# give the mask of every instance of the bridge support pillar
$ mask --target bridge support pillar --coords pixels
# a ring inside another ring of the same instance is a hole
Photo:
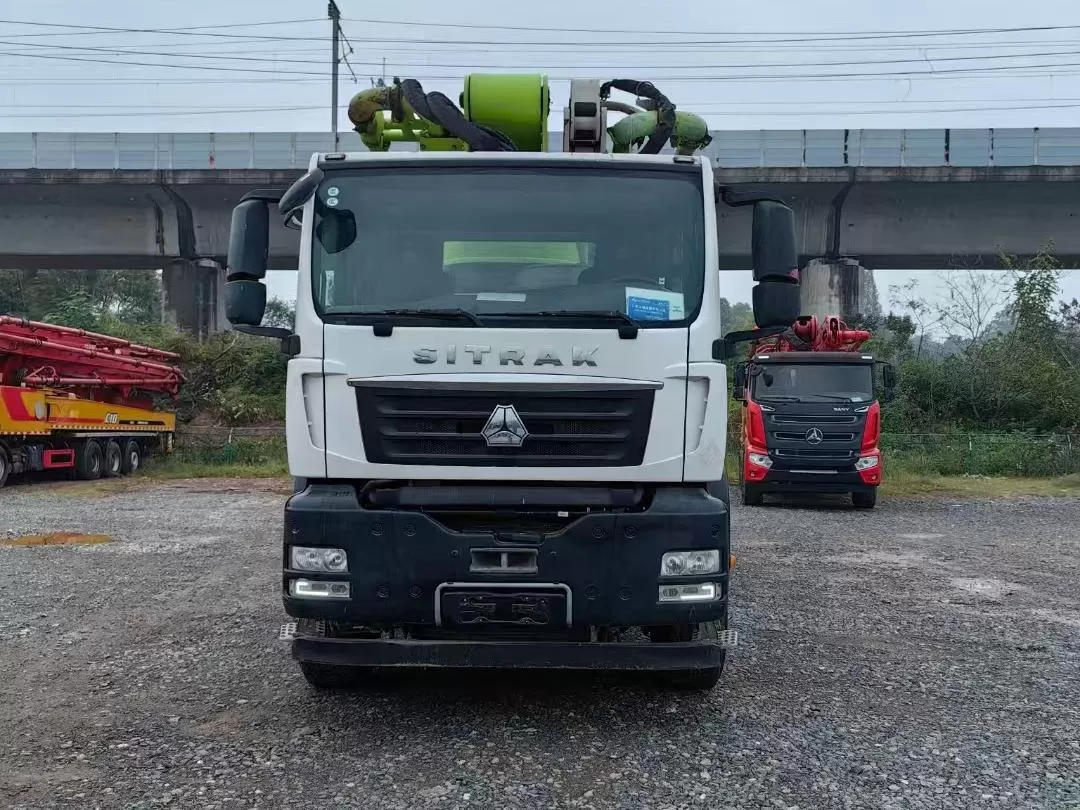
[[[224,313],[224,271],[218,263],[212,260],[178,260],[163,271],[163,282],[166,316],[180,328],[202,339],[210,335],[228,328]]]
[[[862,267],[856,259],[846,258],[837,260],[816,259],[812,261],[801,271],[801,310],[803,315],[814,315],[820,318],[827,315],[836,314],[847,319],[877,311],[876,291],[871,270]]]

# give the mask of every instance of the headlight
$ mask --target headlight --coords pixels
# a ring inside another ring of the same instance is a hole
[[[346,551],[338,548],[332,548],[292,546],[290,556],[290,567],[295,570],[336,573],[348,572]]]
[[[706,550],[684,551],[666,553],[662,556],[660,576],[691,576],[715,573],[720,570],[720,554],[718,550],[710,549]]]
[[[303,579],[296,579],[289,582],[289,592],[291,596],[304,598],[339,599],[348,599],[350,595],[350,585],[346,582],[314,581]]]
[[[675,584],[659,586],[658,602],[694,602],[713,601],[720,592],[715,583],[701,583],[699,584]]]
[[[764,468],[770,468],[773,462],[767,454],[756,453],[750,452],[748,456],[749,463]]]
[[[878,466],[879,462],[879,457],[876,455],[871,455],[865,456],[858,458],[855,465],[857,471],[867,470]]]

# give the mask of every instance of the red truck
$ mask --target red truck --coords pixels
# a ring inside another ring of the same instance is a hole
[[[876,360],[861,348],[872,336],[868,330],[852,329],[835,315],[820,321],[814,316],[804,316],[788,328],[755,330],[727,338],[732,342],[752,342],[748,360],[737,364],[734,373],[734,397],[742,401],[741,476],[743,504],[761,505],[766,494],[800,493],[849,493],[855,508],[874,508],[883,470],[883,456],[879,444],[881,429],[881,408],[877,393],[880,387],[884,398],[890,397],[896,383],[893,366]],[[876,367],[881,366],[880,386],[876,384]]]

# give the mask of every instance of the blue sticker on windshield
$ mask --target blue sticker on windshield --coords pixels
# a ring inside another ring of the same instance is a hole
[[[670,313],[670,302],[662,299],[628,296],[626,300],[627,306],[627,315],[636,320],[671,320]]]

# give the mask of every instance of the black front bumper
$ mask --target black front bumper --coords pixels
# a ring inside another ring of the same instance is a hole
[[[650,643],[529,641],[346,639],[299,637],[292,641],[292,654],[295,659],[319,664],[379,668],[546,669],[612,671],[678,672],[720,666],[723,661],[725,641],[715,640],[654,644]]]
[[[455,532],[427,513],[411,508],[363,508],[353,484],[311,482],[286,505],[283,587],[283,604],[289,616],[381,628],[412,628],[465,631],[470,644],[474,639],[466,627],[448,628],[437,612],[437,594],[451,583],[473,587],[501,584],[523,592],[555,586],[565,591],[568,618],[543,628],[546,637],[571,628],[667,625],[718,621],[726,616],[730,543],[728,504],[697,487],[659,487],[640,511],[600,511],[585,515],[552,534],[535,534],[511,531]],[[313,574],[289,569],[289,545],[340,547],[347,552],[349,573],[343,575]],[[663,552],[714,548],[720,551],[719,573],[674,579],[659,577]],[[475,551],[526,551],[535,563],[534,571],[477,571]],[[295,598],[288,593],[291,579],[345,581],[350,585],[350,599]],[[717,598],[707,602],[659,602],[659,586],[674,583],[715,583]],[[392,650],[396,656],[402,647],[391,642],[329,639],[317,643],[327,649],[342,649]],[[441,657],[472,656],[450,642],[439,641],[414,647],[421,658],[440,648]],[[492,655],[481,634],[473,651],[478,656]],[[548,644],[535,634],[520,643]],[[462,488],[463,497],[476,498],[476,488]],[[572,659],[578,650],[573,644],[562,651]],[[513,628],[528,634],[530,628]]]
[[[828,493],[842,494],[875,490],[876,485],[867,485],[853,467],[813,472],[807,472],[785,469],[778,469],[774,466],[768,470],[763,480],[752,483],[759,491],[773,493]]]

